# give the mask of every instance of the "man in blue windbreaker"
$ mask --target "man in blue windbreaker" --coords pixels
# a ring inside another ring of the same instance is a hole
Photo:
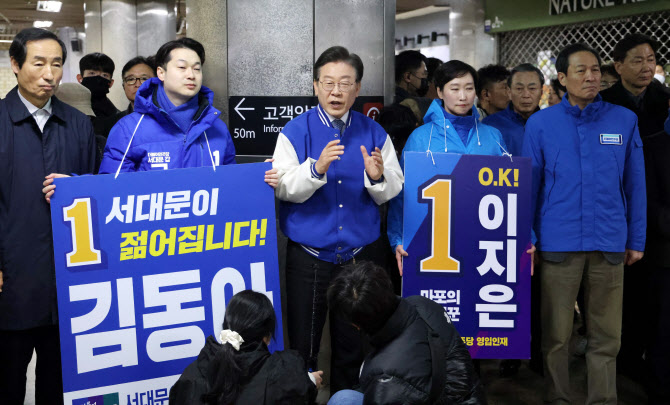
[[[163,44],[156,54],[157,77],[144,82],[139,89],[135,99],[134,112],[120,120],[112,129],[109,135],[99,173],[114,173],[222,165],[235,163],[235,151],[230,134],[217,109],[212,106],[213,92],[202,84],[202,67],[205,61],[205,52],[201,43],[189,38],[183,38]]]
[[[508,152],[514,156],[521,156],[526,121],[531,115],[539,110],[539,104],[542,94],[542,86],[544,82],[544,76],[538,68],[528,63],[524,63],[513,69],[507,81],[510,94],[510,102],[505,109],[484,118],[481,122],[498,129],[501,133]]]
[[[327,315],[326,291],[331,279],[341,272],[344,265],[353,261],[369,259],[373,253],[368,246],[379,238],[380,222],[378,206],[398,194],[404,180],[392,142],[381,126],[369,118],[350,109],[360,91],[364,65],[360,58],[343,47],[335,46],[324,51],[314,64],[313,85],[319,103],[316,107],[290,121],[279,135],[274,153],[274,166],[278,171],[279,181],[276,187],[276,196],[280,201],[280,227],[289,239],[286,257],[286,286],[289,340],[292,348],[299,351],[313,370],[317,369],[316,363],[322,331]],[[331,315],[330,322],[332,352],[331,393],[344,388],[351,388],[356,383],[363,358],[358,331],[345,321]]]
[[[646,198],[643,153],[635,114],[626,108],[603,102],[599,94],[601,60],[597,52],[582,44],[574,44],[562,49],[556,60],[559,81],[567,88],[567,94],[558,105],[533,114],[526,124],[523,155],[532,158],[532,211],[536,246],[543,261],[541,284],[542,339],[545,373],[545,403],[570,404],[570,389],[568,367],[568,346],[572,330],[574,305],[580,285],[584,283],[588,344],[586,355],[588,378],[588,404],[616,404],[616,356],[620,346],[624,263],[631,264],[642,258],[645,245],[646,223]]]

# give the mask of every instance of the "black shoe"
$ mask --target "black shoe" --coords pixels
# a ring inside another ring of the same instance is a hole
[[[520,366],[521,365],[521,361],[517,359],[508,359],[500,361],[499,372],[499,377],[509,377],[513,376],[517,374]]]

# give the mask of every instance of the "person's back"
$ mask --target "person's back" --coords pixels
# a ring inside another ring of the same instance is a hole
[[[208,337],[207,342],[195,361],[188,366],[178,380],[170,390],[169,401],[171,405],[208,404],[212,405],[249,404],[303,404],[313,402],[316,396],[316,390],[321,380],[321,372],[316,372],[309,376],[302,358],[297,352],[289,350],[270,354],[267,346],[276,327],[276,320],[271,302],[265,295],[249,290],[244,290],[234,296],[228,304],[222,331],[219,337],[220,343],[212,336]]]
[[[483,388],[476,374],[468,352],[459,335],[441,306],[423,297],[398,298],[393,294],[389,277],[383,269],[370,263],[361,263],[347,268],[329,287],[328,300],[332,310],[347,319],[369,337],[373,349],[366,359],[360,373],[360,392],[343,391],[335,395],[329,403],[334,405],[343,403],[345,397],[355,397],[354,403],[377,404],[486,404]]]

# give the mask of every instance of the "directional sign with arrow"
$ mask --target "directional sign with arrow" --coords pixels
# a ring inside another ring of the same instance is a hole
[[[246,119],[242,113],[239,111],[246,110],[250,110],[252,111],[256,109],[252,107],[241,107],[242,103],[244,102],[246,98],[243,97],[240,101],[235,107],[234,109],[237,114],[243,119],[241,120],[246,120]]]
[[[236,155],[269,156],[273,154],[278,135],[290,120],[316,106],[318,102],[317,97],[267,97],[245,96],[230,96],[229,101],[229,127],[236,150]],[[374,119],[383,105],[383,97],[358,97],[352,109],[362,112]]]

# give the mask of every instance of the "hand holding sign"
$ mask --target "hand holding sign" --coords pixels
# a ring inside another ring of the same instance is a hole
[[[365,169],[368,175],[372,180],[377,181],[382,177],[384,169],[383,160],[380,149],[377,146],[373,152],[369,156],[365,146],[361,145],[360,149],[364,160],[365,165]]]
[[[274,189],[278,186],[279,176],[278,170],[277,168],[273,168],[273,169],[266,171],[265,174],[264,181]],[[263,161],[265,162],[264,163],[270,162],[270,163],[274,162],[274,159],[267,159]]]
[[[42,190],[43,194],[45,194],[45,198],[48,203],[50,203],[50,200],[55,191],[56,186],[52,183],[55,178],[61,178],[70,177],[70,176],[63,174],[56,173],[52,173],[45,177],[47,179],[43,183],[44,188]]]

